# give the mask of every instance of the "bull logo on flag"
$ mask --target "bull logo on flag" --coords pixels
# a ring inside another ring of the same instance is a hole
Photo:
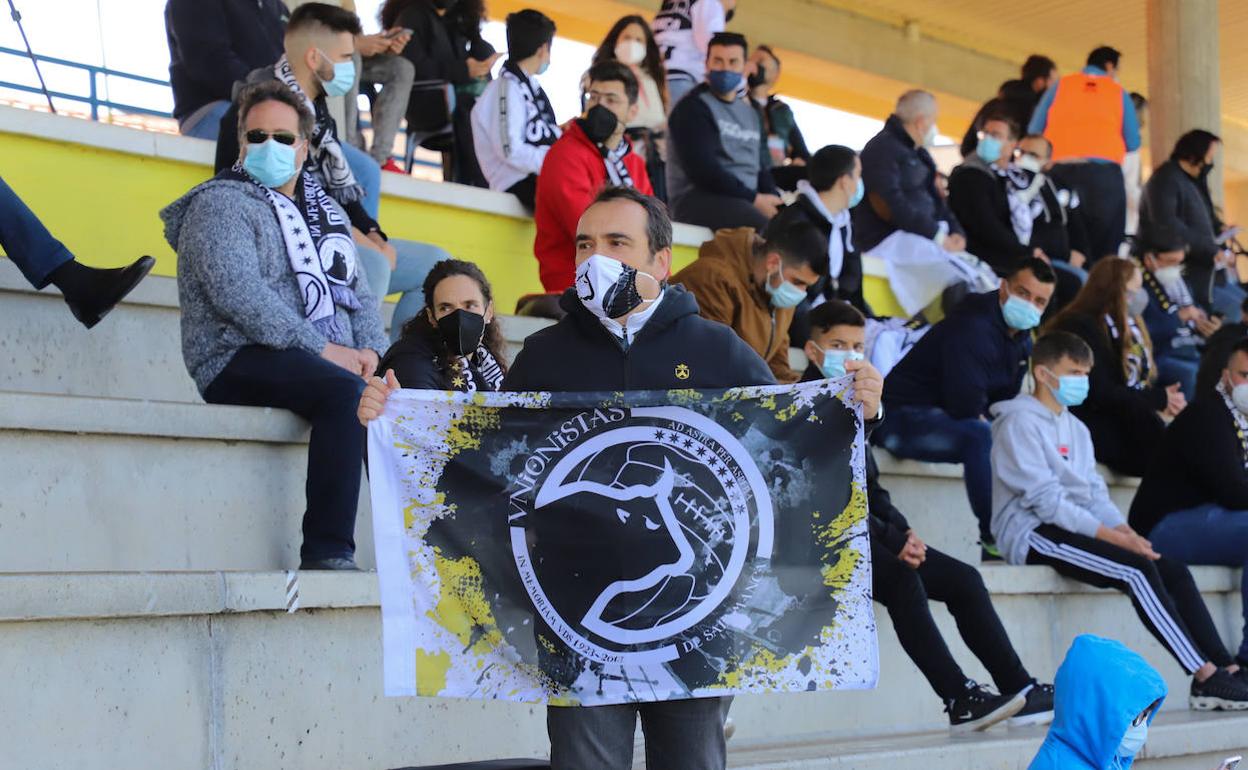
[[[492,698],[584,705],[760,692],[867,686],[875,681],[875,647],[866,538],[860,417],[846,403],[846,383],[827,382],[711,393],[623,394],[453,394],[401,391],[370,430],[370,468],[382,595],[387,693]]]

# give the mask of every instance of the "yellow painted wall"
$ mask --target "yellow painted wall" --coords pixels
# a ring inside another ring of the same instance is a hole
[[[157,258],[156,274],[176,275],[176,258],[164,238],[158,211],[210,175],[210,167],[7,133],[0,133],[0,174],[54,233],[85,264],[108,267],[125,265],[143,253]],[[510,312],[521,295],[541,290],[532,249],[534,230],[533,221],[392,196],[382,196],[381,220],[389,236],[433,243],[461,258],[475,261],[491,279],[500,311]],[[883,280],[868,278],[868,298],[879,313],[897,309]],[[673,264],[678,270],[696,257],[696,248],[677,246]]]

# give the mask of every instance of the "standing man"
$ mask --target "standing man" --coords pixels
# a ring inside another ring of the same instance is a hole
[[[669,111],[690,91],[704,80],[706,69],[705,63],[710,42],[717,33],[723,32],[735,9],[736,0],[663,0],[661,7],[652,24],[655,39],[666,67],[669,98]]]
[[[719,33],[712,38],[707,53],[706,82],[694,89],[672,111],[669,120],[668,188],[672,214],[679,221],[715,229],[746,226],[761,232],[782,203],[771,178],[760,113],[742,92],[748,47],[745,37],[735,33]]]
[[[1090,243],[1089,259],[1093,262],[1107,255],[1116,255],[1125,235],[1127,207],[1122,164],[1127,153],[1138,150],[1141,143],[1137,115],[1129,93],[1116,81],[1121,53],[1111,47],[1099,47],[1091,53],[1082,72],[1064,76],[1046,91],[1031,119],[1027,133],[1043,135],[1053,143],[1054,176],[1076,191],[1084,205]]]
[[[606,185],[634,187],[647,196],[654,194],[644,158],[633,152],[624,131],[638,112],[639,84],[631,69],[616,60],[606,60],[590,66],[584,115],[570,123],[548,153],[537,182],[534,250],[543,287],[547,292],[560,293],[571,287],[575,277],[575,238],[578,219],[600,190]]]

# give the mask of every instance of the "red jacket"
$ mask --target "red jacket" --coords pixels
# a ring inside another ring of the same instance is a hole
[[[575,243],[576,227],[581,215],[607,181],[606,167],[600,149],[589,140],[576,121],[572,121],[547,153],[537,183],[535,209],[536,234],[533,251],[539,263],[540,278],[546,292],[560,293],[571,287],[575,278]],[[653,191],[643,158],[630,151],[623,159],[636,190],[651,196]]]

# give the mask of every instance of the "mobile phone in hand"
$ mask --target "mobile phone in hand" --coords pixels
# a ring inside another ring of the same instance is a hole
[[[1242,760],[1242,756],[1236,756],[1234,757],[1230,757],[1224,760],[1217,770],[1237,770]]]

